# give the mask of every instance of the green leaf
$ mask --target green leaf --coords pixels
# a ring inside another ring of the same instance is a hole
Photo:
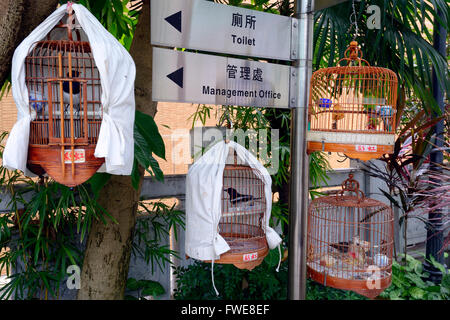
[[[417,287],[413,287],[409,289],[409,292],[414,299],[418,299],[419,300],[423,299],[425,295],[425,291]]]
[[[143,126],[139,126],[137,123],[138,119],[135,124],[134,138],[135,142],[135,159],[137,163],[147,170],[150,174],[154,175],[158,181],[163,181],[164,177],[163,173],[156,159],[152,156],[152,152],[154,152],[153,146],[155,145],[155,141],[150,138],[150,136],[156,137],[156,145],[162,144],[158,147],[160,150],[158,154],[164,156],[165,151],[164,148],[164,144],[156,126],[150,125],[148,129],[158,131],[155,133],[151,133],[143,131]],[[137,186],[139,181],[138,176],[137,167],[136,163],[134,169],[133,167],[132,179],[134,179],[134,186]],[[153,118],[147,116],[143,114],[140,115],[147,117],[149,117],[145,119],[148,120],[154,124]],[[151,167],[151,171],[147,169]],[[157,141],[161,140],[161,142]],[[158,155],[157,153],[154,154]]]
[[[127,279],[126,288],[133,291],[137,290],[141,288],[137,280],[133,278],[129,278]]]
[[[425,288],[424,290],[426,290],[428,292],[435,292],[439,293],[441,291],[440,286],[436,285],[432,286],[430,286]]]
[[[158,181],[164,181],[164,176],[163,172],[160,168],[159,164],[156,159],[154,159],[151,155],[149,158],[150,162],[150,166],[155,176]],[[151,173],[150,171],[149,173]]]
[[[441,285],[446,288],[450,290],[450,274],[448,273],[446,274],[444,274],[441,282]]]
[[[404,300],[401,297],[400,291],[399,290],[395,290],[393,291],[389,294],[389,298],[392,300]]]
[[[131,172],[132,185],[135,190],[138,190],[139,186],[140,178],[140,174],[138,168],[138,163],[136,159],[135,158],[133,165],[132,174]]]
[[[94,194],[97,199],[99,192],[107,183],[110,179],[111,175],[107,173],[96,173],[86,182],[89,183]]]
[[[391,203],[398,208],[401,208],[398,203],[389,193],[385,191],[380,188],[379,189],[383,194],[386,198],[388,198]]]
[[[433,256],[430,256],[430,259],[433,266],[438,269],[441,273],[445,275],[446,273],[447,275],[447,271],[446,269],[442,264],[437,261],[436,260]]]
[[[162,285],[158,282],[150,280],[144,280],[145,282],[143,283],[144,287],[144,288],[141,293],[141,296],[151,296],[156,297],[161,295],[165,293],[165,290]]]
[[[153,153],[159,157],[165,160],[165,147],[164,142],[160,134],[157,126],[152,116],[150,116],[136,110],[135,119],[135,130],[139,132],[145,140]]]

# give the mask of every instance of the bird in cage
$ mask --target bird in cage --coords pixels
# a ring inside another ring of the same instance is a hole
[[[358,264],[363,265],[366,259],[366,255],[368,254],[370,247],[370,243],[366,241],[361,240],[358,236],[354,236],[351,241],[342,241],[338,243],[330,244],[331,247],[337,250],[342,254],[346,254],[351,260],[355,260]]]
[[[81,90],[81,86],[80,82],[76,81],[72,81],[72,99],[73,105],[74,115],[78,116],[80,111]],[[68,113],[70,110],[70,81],[64,81],[63,84],[63,101],[65,105],[64,113]],[[73,72],[72,70],[72,78],[76,78],[80,76],[79,72],[74,70]],[[67,76],[70,77],[70,73],[67,73]]]
[[[337,113],[333,113],[332,119],[333,119],[332,129],[337,129],[337,125],[338,121],[344,118],[345,117],[344,113],[338,112]],[[341,105],[339,104],[335,104],[333,109],[334,111],[338,111],[342,109]]]
[[[383,106],[377,105],[375,110],[378,115],[382,117],[383,125],[384,123],[384,128],[389,131],[391,130],[390,124],[390,120],[393,115],[394,115],[394,111],[392,107],[390,106]]]
[[[353,264],[356,264],[361,267],[365,265],[366,261],[366,256],[368,251],[370,247],[369,243],[365,241],[361,241],[358,237],[355,237],[348,249],[348,256],[353,260]]]
[[[251,201],[251,205],[252,205],[254,200],[262,199],[260,198],[262,197],[257,198],[252,195],[248,195],[239,193],[235,188],[230,187],[224,190],[229,194],[229,200],[232,205],[234,205],[246,203]]]
[[[337,250],[341,253],[347,253],[351,242],[347,241],[342,241],[338,243],[335,243],[329,244],[329,246]]]

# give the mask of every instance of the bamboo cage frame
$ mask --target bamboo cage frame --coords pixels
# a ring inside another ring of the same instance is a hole
[[[384,154],[393,152],[396,125],[397,79],[396,74],[389,69],[371,66],[367,61],[362,58],[362,52],[359,48],[357,42],[352,41],[343,58],[338,62],[337,66],[320,69],[313,73],[311,80],[308,113],[308,120],[307,149],[308,153],[315,151],[344,152],[349,157],[364,160],[379,158]]]
[[[336,194],[317,198],[311,201],[308,211],[307,242],[307,274],[311,279],[324,285],[340,289],[351,290],[370,298],[374,298],[390,285],[392,274],[393,248],[394,244],[394,229],[393,214],[390,207],[379,201],[365,197],[363,192],[359,188],[358,182],[350,174],[348,179],[343,182],[342,191]]]
[[[223,177],[223,189],[221,200],[222,215],[218,227],[218,232],[226,241],[230,247],[230,250],[222,254],[219,259],[213,263],[232,264],[238,268],[251,270],[260,264],[269,251],[265,233],[266,215],[266,207],[265,186],[263,178],[260,172],[247,165],[239,164],[234,150],[233,149],[234,163],[227,163],[224,168]],[[240,198],[245,201],[232,201]],[[228,193],[229,188],[234,189]]]
[[[104,162],[104,158],[96,158],[94,154],[102,120],[103,108],[101,101],[101,82],[89,42],[81,40],[80,26],[75,24],[75,15],[71,6],[67,10],[67,20],[65,24],[61,22],[49,33],[45,39],[37,42],[33,45],[25,60],[25,80],[30,98],[29,109],[32,119],[30,126],[29,148],[27,166],[31,171],[40,176],[47,174],[57,181],[70,187],[83,183],[93,175]],[[65,28],[67,32],[67,39],[51,39],[52,32],[59,28]],[[72,36],[75,29],[77,40]]]

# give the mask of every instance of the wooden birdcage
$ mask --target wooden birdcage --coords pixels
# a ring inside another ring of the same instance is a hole
[[[393,215],[391,208],[379,201],[365,197],[363,192],[359,190],[359,185],[351,173],[348,179],[343,182],[342,191],[334,195],[326,196],[314,199],[309,206],[308,215],[307,240],[307,271],[310,278],[324,285],[340,289],[351,290],[370,298],[374,298],[390,285],[392,272],[393,238],[394,234]]]
[[[81,40],[82,30],[79,25],[75,25],[75,16],[71,6],[68,6],[67,19],[67,24],[60,23],[48,34],[46,39],[38,42],[30,49],[25,61],[26,75],[25,79],[29,96],[29,108],[33,118],[30,125],[29,146],[27,164],[29,170],[40,176],[46,173],[60,183],[71,187],[81,184],[92,176],[104,162],[104,158],[95,158],[94,153],[100,129],[103,112],[101,101],[101,88],[99,72],[96,66],[89,42]],[[61,29],[67,29],[67,39],[52,39],[51,36]],[[73,39],[73,29],[76,33],[77,39]]]
[[[234,163],[225,165],[223,176],[223,191],[221,199],[222,207],[222,213],[219,225],[219,233],[226,241],[230,247],[230,250],[220,256],[220,260],[215,260],[215,263],[233,264],[238,268],[251,270],[260,264],[269,251],[264,228],[266,221],[266,204],[265,185],[261,173],[247,165],[239,164],[235,152],[231,151],[234,155]]]
[[[307,147],[308,153],[315,151],[341,152],[352,158],[367,160],[381,157],[384,154],[393,152],[395,138],[397,89],[397,75],[392,71],[385,68],[370,66],[368,62],[362,58],[362,54],[357,42],[353,41],[345,52],[345,57],[338,62],[337,66],[321,69],[313,73],[311,80],[308,116],[308,122]],[[340,65],[345,62],[345,66]]]

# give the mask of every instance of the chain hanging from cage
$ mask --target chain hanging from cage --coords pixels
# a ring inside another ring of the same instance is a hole
[[[228,127],[229,129],[233,129],[233,122],[231,118],[231,113],[229,107],[231,106],[226,106],[225,111],[225,116],[228,122]]]
[[[350,33],[354,27],[353,41],[355,41],[359,33],[358,25],[357,20],[357,16],[356,12],[355,3],[356,0],[352,0],[352,12],[349,18],[350,22],[350,25],[348,30],[347,33]]]

